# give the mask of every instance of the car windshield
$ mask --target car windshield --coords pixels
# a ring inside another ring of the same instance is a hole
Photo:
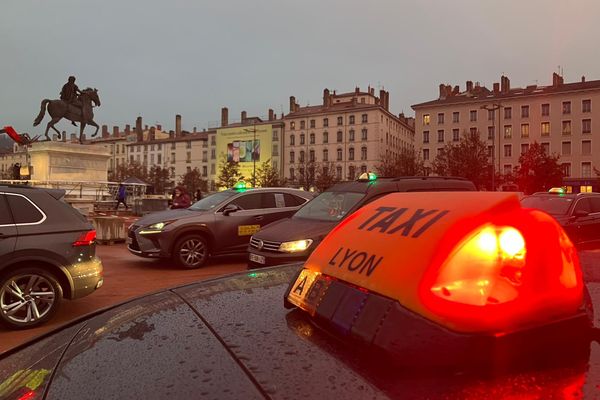
[[[573,200],[572,198],[559,196],[529,196],[531,197],[526,197],[521,200],[522,207],[539,209],[549,214],[554,215],[566,215]]]
[[[347,192],[336,192],[332,191],[322,193],[318,196],[309,202],[291,217],[295,219],[299,218],[323,221],[337,221],[342,219],[348,212],[352,208],[364,197],[365,193]]]
[[[238,192],[233,190],[228,190],[220,192],[208,196],[200,200],[192,205],[189,209],[196,211],[207,211],[212,209],[221,203],[225,200],[238,194]]]

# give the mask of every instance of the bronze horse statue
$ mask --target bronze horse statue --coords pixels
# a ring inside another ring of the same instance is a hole
[[[37,126],[44,119],[46,108],[52,119],[48,122],[45,133],[46,140],[51,140],[48,134],[50,128],[57,132],[59,140],[62,134],[53,126],[63,118],[67,119],[74,122],[80,122],[80,134],[79,141],[83,144],[83,135],[86,124],[97,127],[92,137],[97,135],[99,127],[93,120],[93,107],[101,105],[99,98],[97,89],[87,88],[80,93],[79,100],[81,107],[66,102],[62,100],[54,100],[44,99],[41,103],[41,111],[34,121],[33,126]]]

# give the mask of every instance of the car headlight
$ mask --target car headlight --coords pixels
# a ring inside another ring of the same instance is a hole
[[[305,240],[300,240],[288,242],[283,242],[279,247],[279,251],[284,252],[292,253],[299,252],[303,251],[309,248],[313,241],[312,239],[303,239]]]
[[[158,233],[162,232],[165,227],[173,221],[163,221],[165,222],[160,222],[149,225],[143,228],[144,229],[139,232],[141,234],[149,234]]]

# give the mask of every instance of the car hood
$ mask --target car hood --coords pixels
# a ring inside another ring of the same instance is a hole
[[[199,216],[204,215],[210,213],[206,211],[195,211],[187,209],[174,209],[172,210],[168,210],[152,213],[145,216],[140,219],[134,224],[140,226],[145,226],[156,223],[161,222],[195,216]]]
[[[287,218],[272,223],[261,229],[254,237],[262,240],[283,242],[281,241],[289,241],[305,239],[311,239],[319,241],[341,221],[319,221],[297,218],[298,219]]]
[[[244,273],[162,292],[125,303],[81,321],[9,354],[0,361],[0,398],[18,398],[32,390],[32,398],[64,399],[97,398],[142,398],[147,399],[213,397],[218,398],[341,398],[466,398],[479,399],[530,396],[538,398],[551,398],[587,390],[594,391],[599,372],[585,370],[599,364],[592,362],[545,370],[479,378],[454,373],[446,375],[426,373],[422,377],[410,369],[399,369],[380,362],[378,375],[371,372],[370,366],[362,363],[354,349],[317,329],[303,312],[283,308],[283,295],[299,268],[298,264]]]

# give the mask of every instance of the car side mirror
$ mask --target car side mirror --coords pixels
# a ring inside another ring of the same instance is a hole
[[[589,215],[590,213],[588,211],[584,210],[577,210],[574,212],[574,216],[578,218],[583,217],[585,217]]]
[[[242,209],[238,206],[234,204],[228,204],[223,210],[223,215],[226,216],[234,212],[241,210]]]

